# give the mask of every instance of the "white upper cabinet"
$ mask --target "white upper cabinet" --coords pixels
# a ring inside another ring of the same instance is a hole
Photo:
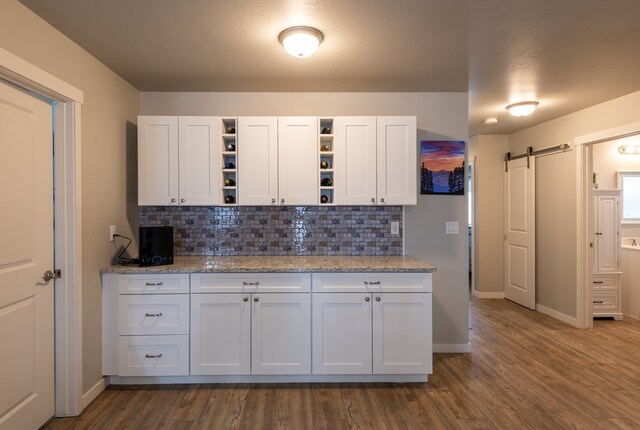
[[[377,196],[379,204],[400,205],[417,205],[417,150],[416,117],[377,117]]]
[[[255,118],[239,117],[238,122],[238,204],[243,205],[318,205],[318,171],[319,167],[317,146],[318,136],[318,125],[316,117],[291,117],[277,118],[273,117]]]
[[[138,197],[139,205],[177,205],[179,196],[178,181],[178,118],[166,116],[139,116],[138,121]]]
[[[220,131],[219,119],[210,117],[140,116],[138,122],[138,191],[139,205],[219,205],[219,180],[218,165],[219,149],[216,144]]]
[[[278,203],[278,180],[277,117],[239,117],[238,122],[237,136],[238,142],[238,204],[243,205],[269,205]]]
[[[415,205],[417,201],[417,160],[416,117],[336,117],[334,121],[335,133],[336,203],[340,205],[368,205],[372,204]]]
[[[319,161],[317,145],[318,139],[318,121],[316,117],[284,117],[278,119],[278,185],[278,191],[280,204],[291,205],[318,205],[318,179]]]
[[[335,117],[334,122],[334,151],[336,204],[343,205],[368,205],[376,203],[376,117]]]
[[[220,203],[220,191],[218,162],[220,149],[217,144],[221,132],[219,119],[211,117],[179,117],[179,179],[180,205],[215,205]]]

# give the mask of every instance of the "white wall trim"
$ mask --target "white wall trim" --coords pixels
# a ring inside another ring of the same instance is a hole
[[[611,140],[624,137],[631,134],[638,134],[640,131],[640,122],[635,122],[629,124],[600,131],[579,136],[574,139],[574,146],[595,143],[600,141]]]
[[[476,297],[482,299],[504,299],[505,297],[504,292],[482,292],[475,290],[472,293],[474,297]]]
[[[572,317],[552,309],[541,305],[536,303],[536,311],[552,317],[566,323],[579,328],[578,322],[577,318]]]
[[[471,343],[465,344],[433,344],[433,353],[471,353]]]
[[[83,92],[62,80],[0,47],[0,77],[11,82],[57,101],[65,102],[72,101],[83,103]]]
[[[590,174],[591,169],[589,163],[590,159],[587,146],[601,142],[618,139],[632,135],[640,134],[640,121],[579,136],[574,139],[574,146],[576,150],[576,237],[576,281],[577,285],[576,292],[576,327],[583,328],[593,328],[593,322],[591,276],[591,265],[589,247],[592,226],[590,222],[591,201]]]
[[[86,393],[82,395],[81,408],[83,409],[87,407],[92,401],[96,399],[98,395],[102,393],[107,387],[107,380],[104,376],[90,389]]]
[[[82,319],[81,299],[82,271],[81,248],[80,153],[80,114],[83,92],[52,75],[5,50],[0,47],[0,78],[54,101],[54,140],[53,144],[55,153],[54,180],[56,191],[54,212],[56,220],[55,243],[54,247],[56,268],[61,268],[63,276],[55,282],[55,412],[57,416],[66,416],[77,415],[81,412],[82,384]]]

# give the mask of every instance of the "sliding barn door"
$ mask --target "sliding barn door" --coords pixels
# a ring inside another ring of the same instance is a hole
[[[509,161],[507,170],[504,175],[504,283],[505,298],[524,306],[535,310],[535,167],[535,157],[528,157]]]

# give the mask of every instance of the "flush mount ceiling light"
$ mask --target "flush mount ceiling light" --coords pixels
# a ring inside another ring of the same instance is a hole
[[[623,145],[618,148],[618,152],[621,154],[628,155],[633,155],[640,154],[640,145]]]
[[[506,106],[506,108],[511,115],[521,117],[526,116],[530,114],[535,110],[539,103],[536,101],[528,101],[516,103]]]
[[[323,33],[313,27],[301,26],[286,28],[279,34],[278,39],[288,53],[293,56],[299,58],[307,57],[313,54],[317,49],[319,45],[323,40]]]

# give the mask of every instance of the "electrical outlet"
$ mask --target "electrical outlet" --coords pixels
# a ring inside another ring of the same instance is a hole
[[[391,234],[394,235],[399,235],[399,222],[395,221],[393,221],[390,223],[391,227]]]
[[[112,242],[115,240],[116,228],[116,226],[114,225],[110,225],[109,228],[109,241]]]

